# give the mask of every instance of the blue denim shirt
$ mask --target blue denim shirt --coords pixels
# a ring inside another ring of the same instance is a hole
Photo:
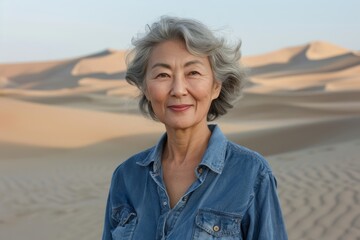
[[[171,210],[168,196],[162,179],[161,158],[163,147],[166,140],[166,134],[162,137],[156,146],[135,155],[123,163],[114,171],[107,204],[103,236],[103,240],[125,240],[129,239],[144,240],[163,239],[174,240],[197,239],[220,239],[224,240],[243,239],[280,240],[287,239],[285,227],[276,190],[276,180],[266,160],[256,152],[228,141],[219,128],[215,125],[209,125],[212,134],[206,151],[201,162],[195,171],[197,179],[175,206]]]

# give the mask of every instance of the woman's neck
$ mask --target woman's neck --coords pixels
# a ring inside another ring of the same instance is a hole
[[[201,161],[201,159],[207,147],[211,134],[211,132],[206,124],[202,124],[193,128],[185,129],[167,129],[167,140],[163,155],[163,161],[171,161],[171,164],[181,165],[189,163],[190,160],[192,163]]]

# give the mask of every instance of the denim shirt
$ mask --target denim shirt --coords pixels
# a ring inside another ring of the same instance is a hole
[[[165,133],[156,146],[133,156],[118,167],[113,174],[106,210],[103,236],[103,240],[125,240],[129,239],[144,240],[162,239],[175,240],[196,239],[200,240],[217,239],[227,240],[240,239],[282,240],[287,238],[285,227],[276,190],[276,180],[266,160],[256,152],[228,141],[219,128],[215,125],[209,125],[212,134],[201,162],[196,169],[194,169],[197,179],[173,208],[170,208],[169,198],[162,178],[161,159],[164,144],[167,138]]]

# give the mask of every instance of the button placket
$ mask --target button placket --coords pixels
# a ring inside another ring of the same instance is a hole
[[[161,208],[162,213],[164,213],[168,211],[169,211],[169,203],[167,195],[165,191],[160,187],[158,187],[158,191],[159,197]]]

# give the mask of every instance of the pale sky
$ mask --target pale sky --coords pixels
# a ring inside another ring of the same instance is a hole
[[[300,45],[316,40],[326,41],[353,50],[360,50],[360,0],[250,0],[246,1],[236,0],[183,0],[179,1],[163,0],[52,0],[0,0],[0,63],[53,60],[84,56],[108,49],[131,49],[131,38],[144,31],[146,24],[150,24],[163,15],[194,18],[200,20],[212,29],[222,29],[221,33],[231,40],[242,39],[242,51],[245,56],[260,54],[286,47]]]

